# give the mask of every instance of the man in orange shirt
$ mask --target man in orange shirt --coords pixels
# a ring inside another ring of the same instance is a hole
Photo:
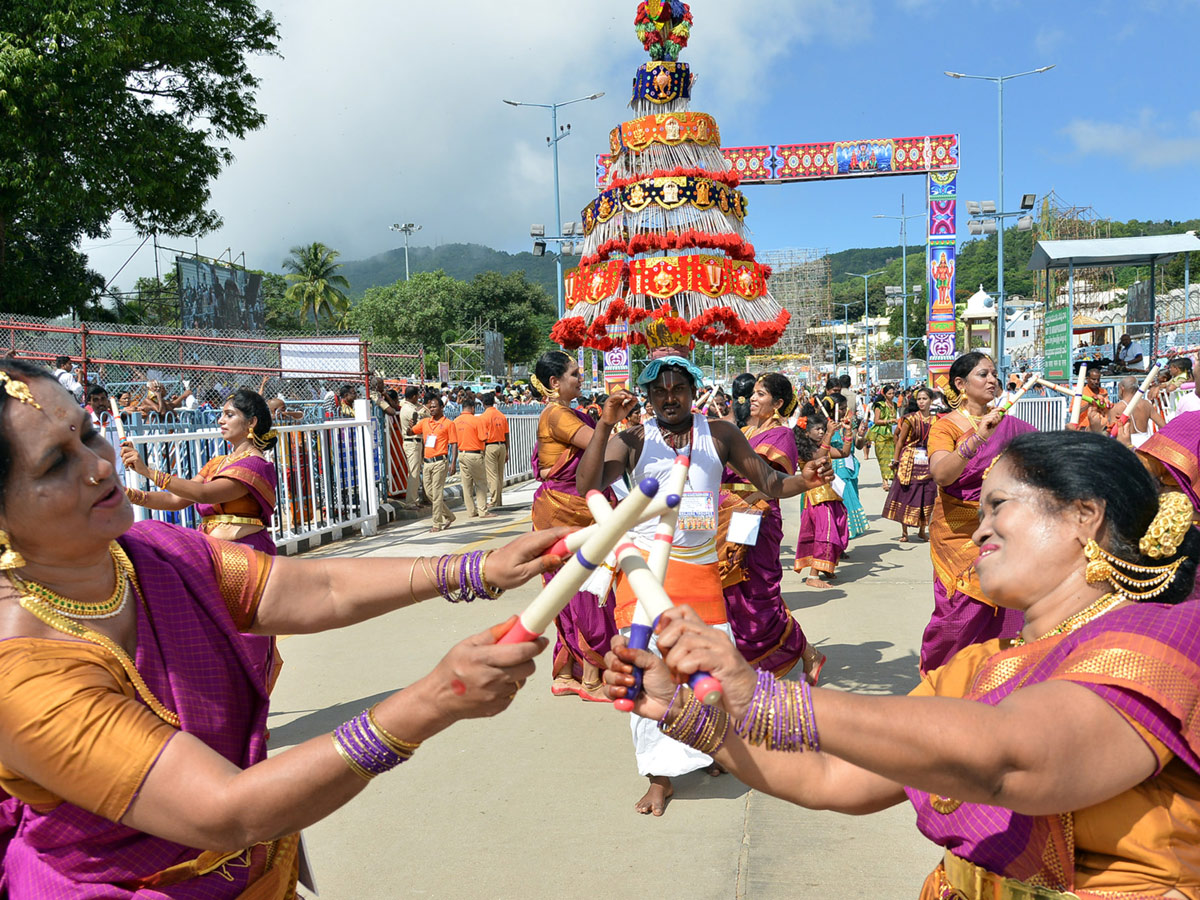
[[[453,424],[458,435],[464,500],[469,517],[494,517],[487,509],[487,485],[485,471],[484,454],[489,424],[481,417],[475,415],[476,399],[472,392],[466,391],[461,394],[460,400],[462,411]]]
[[[413,427],[413,433],[422,436],[424,449],[422,476],[427,494],[433,504],[433,526],[430,533],[436,533],[446,529],[456,518],[446,510],[444,495],[444,486],[447,475],[456,472],[458,435],[455,424],[445,417],[441,395],[432,391],[426,395],[426,406],[431,416],[418,422]]]
[[[1083,390],[1084,401],[1081,406],[1080,416],[1076,424],[1079,430],[1087,430],[1102,432],[1107,430],[1108,413],[1111,405],[1107,391],[1101,385],[1101,363],[1089,363],[1086,370],[1086,378]]]
[[[495,393],[488,392],[483,394],[481,398],[484,408],[481,420],[487,424],[484,460],[488,487],[487,508],[489,510],[502,506],[502,493],[504,482],[504,472],[509,453],[509,424],[506,416],[495,408]]]

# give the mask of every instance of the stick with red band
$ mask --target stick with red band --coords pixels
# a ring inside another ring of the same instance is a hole
[[[1125,411],[1118,418],[1111,430],[1110,435],[1115,437],[1121,427],[1129,420],[1132,409],[1145,395],[1157,376],[1160,367],[1156,364],[1152,366],[1138,390],[1126,406]]]
[[[550,555],[565,558],[582,547],[596,531],[599,525],[593,524],[574,532],[559,540],[546,553]],[[657,496],[643,512],[635,524],[639,524],[662,515],[679,504],[681,499],[679,495],[669,494],[665,496]],[[596,519],[601,522],[612,515],[612,509],[605,502],[592,509],[593,515],[603,506],[604,512]]]
[[[600,565],[650,503],[658,490],[658,480],[647,477],[616,508],[585,543],[565,564],[521,615],[518,621],[498,643],[516,643],[532,640],[541,634],[568,603],[594,570]]]

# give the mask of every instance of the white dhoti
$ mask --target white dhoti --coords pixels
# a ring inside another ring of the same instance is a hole
[[[660,731],[656,720],[643,718],[635,714],[629,714],[638,771],[641,776],[664,776],[673,778],[711,766],[713,762],[711,757],[665,735]],[[711,626],[722,631],[732,639],[732,632],[728,623]],[[656,637],[651,635],[649,650],[659,656]],[[620,633],[628,638],[630,629],[622,628]]]

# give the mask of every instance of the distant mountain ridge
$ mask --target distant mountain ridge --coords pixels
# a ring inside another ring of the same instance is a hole
[[[470,281],[479,273],[491,271],[506,274],[517,271],[524,271],[528,280],[545,288],[549,295],[557,297],[555,260],[553,256],[536,257],[530,252],[512,254],[479,244],[442,244],[436,247],[409,247],[409,269],[411,273],[443,270],[447,275],[462,281]],[[351,298],[358,299],[371,287],[392,284],[405,278],[405,250],[401,247],[363,260],[345,261],[341,272],[349,281]],[[564,270],[578,265],[579,257],[563,257]]]

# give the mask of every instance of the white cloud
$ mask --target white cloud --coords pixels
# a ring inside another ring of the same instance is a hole
[[[1038,52],[1043,55],[1049,55],[1056,51],[1068,35],[1063,29],[1041,26],[1035,36],[1034,44]]]
[[[1154,169],[1195,164],[1200,160],[1200,111],[1193,111],[1189,117],[1192,134],[1178,134],[1176,128],[1159,121],[1152,110],[1143,110],[1134,123],[1112,122],[1078,119],[1069,123],[1063,131],[1072,141],[1077,152],[1084,155],[1096,155],[1116,157],[1135,169]]]
[[[244,251],[249,266],[276,270],[290,246],[319,239],[341,250],[344,258],[360,258],[398,245],[387,225],[398,220],[423,223],[422,242],[478,241],[499,247],[524,248],[529,222],[552,222],[553,208],[551,156],[544,143],[551,127],[549,110],[507,107],[500,100],[561,101],[603,90],[606,97],[560,110],[559,124],[572,123],[572,135],[560,144],[563,219],[571,219],[594,193],[593,157],[607,149],[609,130],[628,116],[628,88],[634,69],[646,59],[633,34],[634,1],[579,0],[559,9],[533,0],[461,0],[453,6],[407,0],[387,5],[367,0],[291,0],[277,5],[283,58],[256,61],[262,80],[258,103],[268,117],[266,127],[233,148],[238,159],[213,185],[213,204],[226,220],[223,230],[200,241],[201,252]],[[789,52],[817,41],[847,46],[869,37],[874,0],[797,0],[767,8],[747,0],[692,5],[696,21],[685,59],[699,76],[693,107],[714,113],[721,124],[749,115],[769,102],[769,89],[787,81],[787,71],[778,69]],[[125,260],[106,256],[107,247],[94,253],[93,264],[109,274]]]

